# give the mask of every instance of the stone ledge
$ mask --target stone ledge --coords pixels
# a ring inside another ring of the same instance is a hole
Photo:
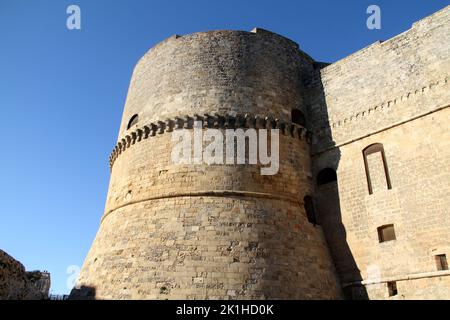
[[[290,202],[301,205],[302,203],[300,200],[296,199],[295,194],[291,197],[278,195],[276,194],[251,191],[229,190],[204,190],[202,191],[197,191],[174,193],[168,193],[156,195],[149,197],[132,201],[129,201],[125,203],[107,211],[103,216],[100,223],[110,214],[115,211],[126,206],[148,201],[158,200],[162,199],[184,197],[225,197],[258,198],[271,199]]]
[[[355,121],[361,120],[366,117],[375,114],[373,113],[384,111],[397,105],[415,96],[427,93],[438,86],[444,86],[448,85],[449,81],[449,76],[446,76],[443,78],[432,81],[426,85],[416,89],[407,92],[401,96],[383,102],[376,106],[371,107],[363,111],[358,112],[354,114],[349,117],[331,122],[328,126],[320,128],[313,130],[315,134],[320,134],[325,133],[332,130],[349,124]]]
[[[446,105],[438,107],[433,110],[413,117],[403,121],[400,121],[386,127],[376,130],[364,135],[358,136],[355,138],[341,142],[329,147],[321,149],[321,150],[311,153],[311,156],[314,157],[318,155],[329,151],[352,143],[366,138],[399,126],[403,125],[407,123],[421,118],[440,111],[446,109],[450,107],[450,105]]]
[[[368,285],[377,284],[396,281],[403,281],[419,279],[424,278],[439,277],[446,276],[450,276],[450,270],[443,270],[441,271],[437,271],[418,273],[404,275],[400,275],[382,278],[377,280],[366,280],[350,282],[342,284],[342,287],[346,287],[354,285]]]

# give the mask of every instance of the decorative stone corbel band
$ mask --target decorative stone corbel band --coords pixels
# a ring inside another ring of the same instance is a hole
[[[114,148],[109,157],[110,169],[112,169],[114,163],[118,156],[133,144],[157,135],[179,129],[193,129],[194,121],[202,121],[204,129],[210,128],[221,129],[239,129],[237,128],[247,129],[251,128],[258,129],[279,129],[281,134],[303,140],[310,144],[311,138],[310,134],[305,127],[291,122],[287,122],[270,116],[264,117],[248,114],[243,114],[231,115],[227,114],[223,115],[217,114],[212,115],[208,114],[201,115],[195,114],[192,116],[187,115],[183,117],[176,117],[172,119],[168,119],[152,122],[126,134],[117,144]]]

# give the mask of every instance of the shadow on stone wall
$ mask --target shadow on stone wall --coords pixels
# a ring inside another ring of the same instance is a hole
[[[321,80],[320,69],[328,64],[316,63],[315,66],[317,72],[308,85],[309,89],[306,93],[305,100],[307,104],[307,111],[308,123],[311,124],[308,128],[312,133],[312,140],[311,151],[315,192],[314,201],[318,222],[322,227],[339,277],[342,285],[357,282],[362,280],[361,273],[357,265],[352,252],[348,244],[346,230],[342,221],[341,206],[339,192],[339,176],[335,177],[333,182],[332,177],[326,177],[329,181],[322,184],[318,183],[318,175],[323,169],[330,168],[337,172],[341,158],[341,153],[332,136],[324,88]],[[363,285],[356,285],[354,286],[343,286],[343,291],[346,298],[353,300],[364,300],[368,299],[367,291]]]
[[[361,273],[356,263],[352,252],[347,242],[347,236],[345,227],[342,222],[339,193],[338,180],[316,187],[316,205],[319,223],[322,227],[333,259],[342,285],[343,284],[362,281]],[[343,287],[344,294],[347,299],[355,300],[368,299],[368,296],[364,286],[359,285]]]
[[[94,287],[84,286],[79,287],[81,288],[76,288],[76,287],[71,290],[68,300],[96,300],[96,290]]]

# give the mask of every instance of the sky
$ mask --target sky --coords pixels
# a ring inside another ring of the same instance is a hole
[[[361,0],[267,1],[222,0],[180,1],[106,0],[84,1],[44,0],[38,1],[0,0],[0,237],[0,248],[24,264],[27,270],[48,270],[51,274],[53,294],[67,294],[70,290],[66,283],[73,278],[73,266],[81,267],[97,231],[104,207],[109,180],[108,156],[115,145],[132,70],[140,57],[154,45],[172,35],[219,29],[250,30],[257,26],[285,36],[297,42],[301,49],[318,61],[334,62],[378,40],[386,40],[410,28],[412,23],[450,4],[449,0],[424,0],[370,1]],[[381,30],[371,30],[366,27],[367,6],[377,4],[381,10]],[[81,30],[69,30],[65,24],[69,15],[65,12],[69,5],[78,5],[81,10]]]

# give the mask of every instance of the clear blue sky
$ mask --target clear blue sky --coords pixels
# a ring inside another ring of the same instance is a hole
[[[68,293],[66,268],[71,265],[81,266],[97,230],[105,202],[109,179],[108,156],[115,143],[130,78],[135,63],[150,47],[171,35],[216,29],[232,29],[249,30],[260,27],[282,34],[297,42],[303,50],[319,61],[333,62],[378,40],[387,39],[409,28],[413,22],[449,5],[449,0],[367,1],[362,0],[346,1],[232,1],[228,0],[182,1],[99,1],[36,1],[0,0],[0,137],[0,247],[24,264],[27,270],[46,269],[52,273],[52,293]],[[366,7],[371,4],[379,4],[382,14],[382,30],[366,29]],[[71,3],[81,7],[81,30],[67,30],[66,25],[66,9]]]

